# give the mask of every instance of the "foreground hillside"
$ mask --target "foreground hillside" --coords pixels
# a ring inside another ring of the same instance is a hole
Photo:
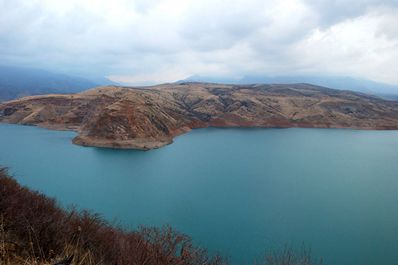
[[[28,97],[0,104],[0,122],[42,126],[47,128],[73,130],[80,133],[72,142],[82,145],[104,147],[146,149],[157,148],[171,143],[174,137],[195,128],[208,127],[276,127],[280,128],[295,127],[374,129],[398,129],[398,102],[388,101],[364,94],[336,90],[305,84],[279,85],[230,85],[199,83],[180,83],[141,88],[113,87],[100,87],[73,95],[52,95]]]
[[[211,256],[203,249],[194,246],[189,237],[174,231],[170,227],[156,228],[141,228],[135,231],[127,231],[110,225],[97,215],[85,211],[67,210],[61,209],[54,200],[19,185],[13,178],[9,177],[6,170],[0,168],[0,265],[47,265],[51,264],[66,265],[187,265],[216,265],[229,264],[219,256]],[[304,248],[297,253],[290,248],[286,248],[278,252],[272,252],[263,257],[255,264],[274,265],[308,265],[323,264],[312,259],[309,251]],[[68,262],[59,263],[66,258]]]
[[[54,200],[20,186],[15,180],[9,177],[4,169],[0,169],[0,264],[8,265],[31,264],[52,264],[57,260],[73,255],[72,264],[87,265],[123,265],[144,264],[217,265],[226,263],[219,257],[210,258],[204,250],[193,246],[189,237],[178,233],[167,227],[159,229],[155,228],[142,228],[137,231],[127,232],[121,229],[115,228],[108,224],[97,215],[86,212],[66,211],[58,207]]]

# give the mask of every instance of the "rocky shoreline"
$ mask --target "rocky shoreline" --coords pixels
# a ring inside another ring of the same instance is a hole
[[[345,91],[336,90],[305,84],[281,85],[243,85],[245,86],[200,83],[184,83],[182,84],[167,84],[141,88],[119,87],[100,87],[76,94],[33,96],[7,102],[0,103],[0,122],[18,124],[33,125],[56,130],[72,130],[78,133],[72,142],[79,145],[111,148],[148,150],[162,147],[172,143],[174,137],[196,128],[213,127],[246,127],[279,128],[299,127],[306,128],[338,128],[386,130],[398,130],[398,102],[388,101],[369,95]]]

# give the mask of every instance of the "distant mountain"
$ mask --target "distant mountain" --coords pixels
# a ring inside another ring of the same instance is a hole
[[[385,98],[396,99],[398,98],[398,85],[391,85],[373,81],[364,79],[358,79],[349,77],[337,76],[311,76],[307,75],[287,76],[273,76],[253,75],[245,76],[242,78],[237,79],[218,77],[209,77],[197,75],[194,75],[182,81],[187,81],[220,83],[241,84],[255,84],[259,83],[278,84],[285,84],[306,83],[342,90],[348,90],[365,93],[381,96]]]
[[[38,69],[10,66],[0,66],[0,101],[3,101],[17,98],[22,96],[43,94],[56,93],[75,93],[100,85],[108,85],[113,83],[111,81],[101,80],[101,82],[93,81],[84,78],[66,75]]]

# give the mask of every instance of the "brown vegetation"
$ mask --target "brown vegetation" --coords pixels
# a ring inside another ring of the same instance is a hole
[[[0,169],[0,265],[45,265],[54,264],[60,260],[72,258],[72,265],[222,265],[228,263],[219,256],[210,257],[205,250],[194,246],[188,236],[179,233],[167,226],[160,228],[142,228],[137,231],[130,232],[112,226],[106,222],[98,215],[83,211],[61,209],[54,200],[21,186],[12,178],[8,176],[6,169]],[[319,264],[312,261],[310,253],[305,250],[298,254],[289,247],[280,252],[273,252],[263,258],[258,264],[265,265],[310,265]]]
[[[121,229],[112,227],[97,215],[86,212],[79,212],[75,210],[66,211],[59,208],[54,200],[20,186],[15,180],[7,176],[6,172],[3,168],[0,173],[0,264],[44,264],[53,262],[62,257],[74,255],[74,264],[85,265],[102,264],[117,265],[149,264],[202,265],[215,265],[224,264],[223,260],[217,256],[210,259],[204,250],[193,246],[189,237],[173,231],[170,227],[156,228],[142,228],[138,231],[132,232],[127,232]]]
[[[310,249],[303,244],[299,251],[296,250],[291,246],[286,245],[281,251],[273,251],[266,254],[264,258],[257,263],[257,265],[322,265],[323,263],[322,259],[319,261],[313,259],[311,253]]]
[[[197,83],[183,83],[181,84],[168,84],[142,88],[110,87],[100,87],[82,93],[70,95],[52,95],[28,97],[0,104],[0,122],[35,125],[53,129],[62,129],[75,130],[80,134],[72,141],[76,144],[102,147],[148,149],[158,148],[172,142],[174,137],[195,128],[210,127],[273,127],[284,128],[288,127],[378,129],[398,129],[398,103],[363,94],[336,90],[305,84],[277,85],[232,85]]]

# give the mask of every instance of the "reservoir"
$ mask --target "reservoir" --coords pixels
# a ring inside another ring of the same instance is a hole
[[[264,255],[265,251],[283,248],[287,244],[300,247],[304,243],[316,257],[323,257],[325,264],[338,265],[398,265],[398,131],[364,131],[340,129],[199,129],[177,137],[172,145],[150,151],[118,150],[76,146],[71,143],[74,132],[54,131],[33,127],[13,125],[0,125],[0,165],[9,167],[10,173],[22,184],[55,198],[65,207],[72,205],[98,213],[111,222],[133,229],[140,225],[153,226],[171,225],[175,229],[192,237],[196,244],[206,248],[212,253],[219,253],[238,265],[250,264]]]

